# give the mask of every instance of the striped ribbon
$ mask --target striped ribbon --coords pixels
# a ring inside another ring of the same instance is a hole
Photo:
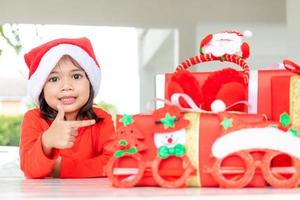
[[[296,129],[299,133],[300,131],[300,88],[300,76],[292,76],[290,82],[290,114],[292,122],[292,127]]]
[[[197,112],[189,112],[184,115],[185,119],[189,120],[189,124],[187,128],[186,126],[186,154],[189,158],[190,159],[192,164],[196,169],[196,175],[191,177],[189,180],[187,185],[191,187],[200,187],[201,185],[200,176],[199,155],[199,140],[200,116],[201,114]]]

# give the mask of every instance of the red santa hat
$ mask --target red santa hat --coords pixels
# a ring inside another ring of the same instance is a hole
[[[164,133],[173,132],[184,128],[188,126],[189,122],[189,121],[183,118],[183,115],[178,107],[173,105],[167,105],[162,108],[158,109],[154,111],[153,115],[155,122],[155,124],[154,129],[155,133]]]
[[[203,96],[205,97],[203,101],[202,108],[205,110],[222,111],[226,110],[233,111],[245,111],[245,104],[235,104],[240,102],[247,101],[247,85],[244,80],[244,77],[242,73],[234,69],[230,68],[226,68],[221,70],[216,71],[210,74],[205,81],[202,87]],[[231,107],[227,109],[227,107]]]
[[[95,97],[99,91],[101,76],[101,72],[100,67],[96,59],[91,43],[88,38],[82,38],[68,39],[64,38],[50,41],[37,47],[33,49],[24,56],[27,65],[29,69],[28,93],[36,105],[38,105],[38,99],[41,92],[48,76],[51,72],[63,55],[68,55],[78,62],[80,66],[84,69],[90,81],[94,91]]]

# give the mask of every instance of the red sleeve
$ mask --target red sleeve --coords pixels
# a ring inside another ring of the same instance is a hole
[[[42,178],[47,177],[51,173],[56,159],[58,155],[58,150],[53,151],[53,156],[51,159],[46,156],[43,151],[42,147],[41,138],[42,134],[48,127],[47,123],[40,118],[38,110],[30,110],[25,114],[22,125],[20,144],[20,166],[26,177],[31,178]]]
[[[100,133],[97,139],[97,152],[95,157],[83,160],[81,159],[76,160],[68,158],[62,158],[61,163],[61,167],[60,178],[75,178],[94,177],[98,177],[105,176],[104,168],[112,154],[108,152],[104,151],[103,147],[108,140],[115,131],[114,126],[112,119],[110,115],[106,113],[102,113],[103,122],[101,122],[100,129],[93,129]]]

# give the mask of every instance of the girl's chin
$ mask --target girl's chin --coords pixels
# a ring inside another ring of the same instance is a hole
[[[70,113],[77,112],[79,109],[78,110],[77,106],[73,105],[63,105],[64,111],[66,113]]]
[[[75,109],[77,110],[71,109],[65,109],[65,118],[68,120],[76,120],[77,114],[78,114],[79,110]]]

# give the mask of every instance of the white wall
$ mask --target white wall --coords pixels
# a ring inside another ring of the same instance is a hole
[[[251,56],[248,63],[254,68],[272,66],[283,59],[288,57],[300,62],[300,36],[300,16],[299,11],[300,5],[300,1],[296,0],[185,0],[73,0],[66,0],[62,1],[58,0],[47,1],[31,0],[24,1],[10,0],[0,0],[0,12],[1,14],[0,23],[25,23],[58,24],[92,25],[103,26],[119,26],[134,27],[142,29],[171,29],[173,32],[172,36],[166,38],[166,42],[162,44],[155,54],[151,53],[141,56],[141,58],[151,57],[152,60],[140,60],[140,76],[142,77],[141,84],[141,93],[140,104],[142,108],[145,103],[154,93],[154,84],[153,76],[157,73],[173,70],[169,66],[175,66],[177,61],[182,61],[189,57],[197,54],[199,41],[207,34],[230,29],[241,31],[248,29],[253,32],[253,37],[248,40],[251,46]],[[152,36],[153,46],[149,45],[142,50],[147,52],[147,48],[153,49],[157,40]],[[196,68],[193,70],[209,70],[211,66],[207,65],[200,68]],[[166,61],[166,55],[170,56]],[[175,44],[169,41],[175,41]]]
[[[0,23],[8,22],[13,23],[60,24],[88,25],[111,26],[124,26],[154,28],[174,28],[181,24],[189,24],[200,21],[220,21],[225,22],[229,21],[242,22],[274,22],[285,21],[286,17],[285,9],[286,5],[286,0],[208,0],[115,0],[53,0],[49,1],[43,0],[0,0],[0,12],[1,14]]]

